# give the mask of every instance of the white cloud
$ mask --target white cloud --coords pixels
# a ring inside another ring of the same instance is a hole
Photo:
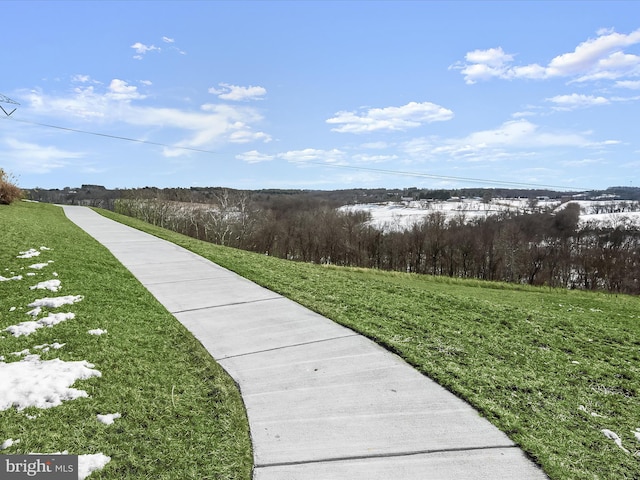
[[[175,39],[164,36],[162,38],[163,42],[172,44],[175,43]]]
[[[523,111],[519,112],[516,112],[511,115],[512,117],[513,118],[517,118],[515,119],[521,118],[534,116],[538,115],[534,112],[530,111]]]
[[[100,88],[93,86],[75,88],[70,94],[59,96],[45,94],[41,91],[35,90],[28,94],[29,108],[35,115],[55,117],[57,122],[66,116],[68,120],[82,120],[81,129],[89,131],[86,121],[101,120],[101,128],[108,124],[119,125],[127,125],[156,130],[161,129],[165,133],[160,143],[169,143],[168,138],[183,138],[172,143],[173,147],[200,149],[211,149],[226,143],[271,142],[271,136],[264,132],[254,130],[254,125],[262,121],[262,116],[255,110],[247,106],[203,104],[200,111],[195,111],[138,105],[138,101],[145,98],[136,87],[120,79],[113,79],[107,88]],[[168,156],[186,155],[187,150],[175,149],[165,149],[164,154]],[[138,137],[146,137],[147,132],[137,133]]]
[[[615,84],[616,87],[632,89],[640,89],[640,80],[635,81],[629,80],[625,81],[617,81]]]
[[[465,56],[466,62],[459,62],[450,67],[461,71],[467,84],[472,84],[478,81],[494,78],[509,79],[521,78],[536,79],[543,79],[557,77],[570,77],[574,81],[580,82],[604,79],[615,79],[640,75],[640,56],[624,53],[623,49],[640,43],[640,28],[628,34],[622,34],[609,30],[599,30],[596,38],[587,40],[579,44],[574,51],[555,56],[545,67],[536,63],[518,66],[513,66],[514,55],[505,53],[500,47],[486,50],[474,50]]]
[[[262,98],[267,92],[265,88],[260,86],[248,86],[248,87],[233,85],[225,83],[219,83],[220,90],[213,87],[209,88],[209,93],[217,95],[220,99],[237,101],[252,100],[261,100]]]
[[[160,48],[153,45],[146,45],[140,42],[136,42],[129,48],[133,48],[137,54],[133,58],[141,60],[148,52],[156,51],[160,51]]]
[[[466,54],[465,59],[472,64],[481,64],[496,68],[502,67],[506,63],[510,63],[513,59],[513,55],[505,53],[501,47],[496,48],[491,48],[487,50],[475,50]]]
[[[610,101],[604,97],[572,93],[571,95],[560,95],[545,99],[555,104],[554,110],[570,110],[587,107],[610,104]]]
[[[72,77],[72,81],[74,82],[81,83],[87,83],[92,80],[91,79],[89,75],[88,75],[77,74]]]
[[[603,163],[603,159],[596,159],[584,158],[584,159],[564,161],[562,164],[563,166],[572,167],[583,167],[591,165],[595,165]]]
[[[426,123],[449,120],[454,116],[452,111],[438,105],[428,102],[411,102],[405,105],[398,107],[372,108],[360,113],[345,111],[337,112],[334,117],[325,122],[339,126],[330,130],[342,133],[363,133],[381,130],[395,131],[418,127]]]
[[[137,87],[129,85],[125,81],[118,79],[113,79],[109,85],[108,90],[107,97],[116,100],[130,101],[136,99],[141,99],[146,98],[142,95],[137,91]]]
[[[267,161],[270,161],[274,159],[274,155],[263,154],[255,150],[250,151],[240,154],[236,155],[236,159],[242,160],[248,163],[259,163]]]
[[[49,173],[56,169],[63,168],[69,165],[71,160],[84,157],[86,155],[82,152],[78,152],[66,151],[53,146],[45,146],[34,143],[25,142],[12,138],[4,138],[3,141],[5,148],[3,154],[4,158],[19,166],[21,170],[25,172],[42,174]]]
[[[302,150],[290,151],[278,154],[278,158],[280,158],[293,163],[302,163],[309,162],[316,163],[320,162],[327,163],[339,163],[343,162],[345,158],[345,153],[338,149],[326,150],[308,148]]]
[[[362,149],[363,148],[372,149],[376,149],[376,150],[389,148],[390,146],[391,145],[386,142],[382,141],[378,141],[376,142],[370,142],[361,144]]]
[[[397,160],[399,156],[395,155],[382,155],[360,154],[356,154],[352,156],[353,160],[359,163],[369,163],[367,164],[376,163],[383,163],[388,161]]]
[[[405,143],[401,148],[404,152],[414,158],[424,160],[447,159],[445,160],[491,161],[532,156],[542,148],[563,147],[583,148],[597,146],[598,144],[589,140],[584,134],[571,132],[561,132],[545,131],[537,125],[525,119],[518,119],[505,122],[497,128],[475,132],[464,137],[443,139],[437,137],[417,138]]]

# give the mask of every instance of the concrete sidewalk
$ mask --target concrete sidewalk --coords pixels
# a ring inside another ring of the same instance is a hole
[[[507,437],[464,402],[412,368],[401,359],[359,335],[176,245],[102,217],[88,208],[63,206],[69,218],[105,246],[178,320],[182,322],[239,384],[248,414],[254,451],[254,480],[421,479],[508,479],[519,480],[548,478]]]

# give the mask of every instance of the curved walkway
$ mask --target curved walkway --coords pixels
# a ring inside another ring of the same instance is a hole
[[[237,382],[246,406],[254,451],[254,480],[386,479],[403,480],[424,479],[504,479],[523,480],[548,478],[507,437],[464,402],[412,368],[401,359],[359,335],[174,244],[110,220],[85,207],[63,206],[67,217],[100,242],[181,322],[185,325]]]

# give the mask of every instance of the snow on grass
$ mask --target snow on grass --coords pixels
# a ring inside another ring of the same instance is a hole
[[[28,268],[37,269],[42,269],[47,266],[51,263],[53,263],[53,260],[50,260],[46,263],[37,263],[29,266]]]
[[[98,335],[106,334],[107,332],[107,330],[99,329],[92,329],[87,332],[88,334],[93,335],[100,336]]]
[[[90,476],[92,472],[102,469],[106,464],[110,462],[111,457],[107,456],[102,453],[98,453],[96,454],[84,454],[78,455],[78,480],[83,480]],[[61,452],[45,453],[30,453],[30,455],[67,455],[70,453],[66,450]]]
[[[610,430],[606,429],[602,429],[601,432],[608,438],[614,441],[615,444],[621,449],[627,453],[629,453],[629,450],[628,450],[622,446],[622,442],[619,436],[614,432]]]
[[[40,328],[47,327],[52,327],[61,322],[75,318],[75,314],[70,312],[66,313],[52,313],[47,316],[36,321],[29,321],[21,322],[20,324],[7,327],[4,331],[11,333],[14,337],[26,336],[31,334]]]
[[[76,381],[102,376],[101,372],[94,369],[94,365],[85,360],[79,361],[66,361],[55,359],[43,361],[40,356],[30,354],[29,348],[18,352],[12,352],[16,356],[25,356],[20,361],[6,363],[4,356],[0,356],[0,411],[15,407],[19,411],[29,407],[45,409],[60,405],[65,401],[88,396],[87,392],[71,387]],[[47,317],[34,321],[23,322],[17,325],[9,326],[4,330],[17,337],[30,334],[40,328],[53,326],[63,321],[75,318],[75,313],[51,313]],[[93,472],[101,469],[112,459],[102,453],[78,455],[78,480],[84,480]],[[40,314],[44,307],[55,308],[76,303],[84,299],[82,295],[38,299],[27,306],[35,308],[27,313],[35,317]],[[31,290],[44,289],[52,291],[59,291],[61,281],[56,279],[42,282],[30,287]],[[33,248],[26,251],[21,251],[17,258],[31,258],[39,256],[42,251],[52,250],[45,246],[41,246],[39,251]],[[64,343],[56,343],[37,345],[32,348],[44,353],[64,347]],[[120,413],[98,415],[98,420],[106,424],[112,424],[116,418],[120,418]],[[0,444],[0,451],[11,447],[21,441],[9,438]],[[31,264],[28,268],[40,270],[51,264],[53,260],[47,262]],[[23,280],[22,274],[10,278],[0,277],[0,281]],[[11,307],[8,311],[15,311],[17,307]],[[69,454],[65,451],[53,454]],[[27,415],[32,420],[35,416]],[[53,272],[54,278],[59,275]],[[34,276],[30,271],[27,275]]]
[[[34,346],[33,348],[36,349],[42,350],[43,354],[47,352],[51,349],[59,349],[65,346],[67,344],[61,344],[57,342],[52,343],[54,344],[46,344]]]
[[[15,444],[17,444],[21,441],[18,439],[14,440],[11,438],[10,438],[6,440],[1,444],[0,445],[0,450],[4,450],[14,445]]]
[[[119,413],[115,413],[111,414],[96,414],[97,420],[106,425],[110,425],[114,423],[115,419],[121,418],[121,414]]]
[[[83,480],[86,478],[94,471],[102,469],[106,464],[110,462],[111,457],[107,456],[102,453],[95,454],[91,454],[79,455],[78,460],[78,479]]]
[[[51,408],[62,404],[62,402],[88,396],[87,392],[70,387],[77,381],[101,376],[101,372],[94,369],[94,365],[86,361],[64,361],[57,359],[42,361],[39,355],[29,355],[20,361],[10,363],[0,362],[0,382],[4,387],[0,392],[0,411],[7,410],[14,407],[19,411],[31,406],[43,409]]]
[[[5,281],[9,281],[20,280],[24,279],[22,275],[18,275],[9,278],[1,276],[0,277],[0,282]]]
[[[52,279],[54,280],[49,280],[41,282],[35,285],[30,287],[31,290],[40,289],[44,289],[56,292],[60,289],[61,283],[61,281],[56,279]]]
[[[32,258],[40,255],[40,251],[33,249],[29,249],[31,250],[18,252],[21,254],[16,257],[17,258],[25,259],[28,258]]]
[[[38,299],[27,305],[30,307],[37,307],[27,313],[33,316],[36,316],[40,314],[42,307],[57,308],[64,305],[73,304],[83,300],[84,297],[80,295],[73,296],[72,294],[68,296],[54,297],[50,297]]]

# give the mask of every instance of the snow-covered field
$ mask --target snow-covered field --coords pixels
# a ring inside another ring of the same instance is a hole
[[[88,360],[72,361],[64,361],[58,358],[42,360],[40,354],[64,348],[66,344],[57,342],[52,344],[35,345],[31,348],[9,354],[12,358],[0,357],[0,411],[15,408],[19,413],[28,407],[43,409],[54,408],[65,402],[88,396],[86,391],[72,387],[76,382],[94,377],[100,377],[101,373]],[[0,334],[0,341],[6,337],[2,335],[28,336],[40,328],[52,328],[64,321],[69,321],[75,319],[75,312],[65,312],[47,313],[40,318],[43,308],[50,310],[70,306],[83,300],[82,295],[68,295],[64,296],[39,298],[25,306],[11,306],[6,310],[17,319],[26,314],[32,319],[23,321],[5,328]],[[102,469],[111,459],[103,453],[78,455],[78,479],[85,479],[94,471]],[[0,281],[10,281],[25,282],[36,275],[47,276],[47,269],[55,261],[49,260],[44,263],[39,263],[21,267],[22,274],[11,272],[0,275]],[[61,280],[52,278],[32,285],[25,284],[25,288],[36,291],[45,290],[56,292],[61,288]],[[18,253],[18,259],[29,259],[50,251],[46,246]],[[96,415],[96,422],[111,424],[120,417],[120,413]],[[0,439],[0,452],[4,451],[20,443],[20,439]],[[68,451],[47,453],[31,452],[40,455],[68,455]],[[98,329],[89,331],[86,335],[107,333]],[[26,420],[32,420],[37,417],[25,415]],[[57,272],[52,272],[50,277],[57,277]]]
[[[577,203],[581,208],[580,221],[581,225],[592,221],[603,227],[640,227],[640,202],[609,200],[588,201],[582,200],[562,203],[558,200],[541,199],[532,203],[527,199],[493,199],[488,204],[479,199],[457,199],[453,201],[426,201],[392,202],[377,204],[358,204],[343,206],[339,210],[349,212],[367,212],[371,214],[370,225],[385,231],[397,231],[409,228],[431,213],[440,212],[449,220],[454,218],[470,221],[509,211],[516,212],[528,212],[545,210],[550,208],[556,211],[563,208],[569,203]]]

